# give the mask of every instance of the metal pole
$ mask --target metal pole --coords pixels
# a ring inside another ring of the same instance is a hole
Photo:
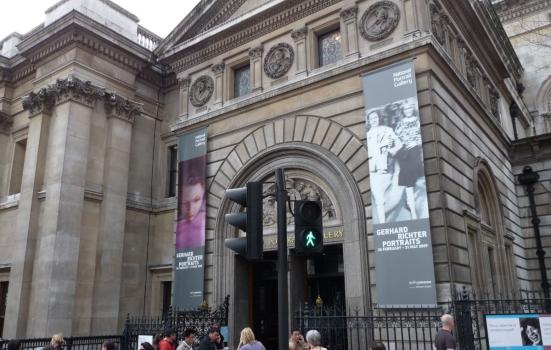
[[[277,205],[278,262],[278,330],[279,350],[288,350],[289,323],[288,316],[288,287],[287,274],[288,270],[287,251],[287,219],[286,210],[287,192],[285,186],[284,170],[281,168],[276,168],[276,183],[277,191],[276,195]]]
[[[534,185],[539,181],[539,174],[533,171],[530,166],[525,166],[522,174],[518,176],[519,182],[526,187],[528,195],[532,219],[531,221],[533,226],[537,247],[536,254],[538,258],[539,266],[541,277],[541,284],[545,299],[546,311],[551,311],[550,289],[550,285],[548,281],[545,260],[545,252],[542,245],[539,226],[540,220],[537,214],[536,206],[534,196]]]

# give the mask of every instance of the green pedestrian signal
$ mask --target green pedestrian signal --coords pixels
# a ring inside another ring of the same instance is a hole
[[[295,221],[295,253],[308,255],[313,254],[318,254],[323,252],[323,236],[322,213],[322,206],[320,201],[305,201],[301,200],[299,201],[295,201],[295,209],[294,213]]]

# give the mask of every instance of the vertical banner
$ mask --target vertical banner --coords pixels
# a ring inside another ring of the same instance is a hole
[[[203,300],[204,270],[205,231],[206,215],[206,184],[207,144],[207,129],[203,128],[183,135],[179,140],[178,149],[178,194],[175,265],[174,286],[174,307],[181,309],[196,309]]]
[[[372,205],[377,295],[379,306],[388,308],[432,306],[436,304],[436,297],[428,205],[424,170],[420,121],[416,85],[414,63],[409,60],[366,74],[363,78],[364,94]]]

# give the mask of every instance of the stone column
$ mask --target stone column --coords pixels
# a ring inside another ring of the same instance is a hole
[[[191,80],[190,77],[186,77],[178,80],[180,89],[179,100],[179,119],[183,121],[183,120],[187,120],[189,111],[188,102],[189,104],[189,88]]]
[[[103,182],[103,198],[101,206],[101,217],[100,221],[94,290],[93,314],[91,334],[106,334],[118,329],[120,297],[122,274],[128,180],[129,172],[133,120],[141,111],[141,107],[114,94],[110,94],[106,99],[106,111],[108,120],[106,149]]]
[[[296,50],[296,75],[301,76],[306,75],[307,71],[306,64],[307,61],[306,57],[307,47],[306,43],[307,29],[308,28],[304,27],[291,32],[291,36],[295,42]]]
[[[55,333],[72,334],[78,269],[83,206],[92,113],[92,105],[77,97],[70,95],[59,103],[52,114],[49,139],[45,165],[44,186],[46,197],[43,206],[44,215],[40,225],[31,297],[27,333],[36,336],[49,336]]]
[[[10,137],[10,130],[13,123],[13,119],[6,113],[5,113],[0,110],[0,197],[4,195],[8,194],[9,180],[9,173],[11,158],[11,154],[8,154],[8,148]]]
[[[26,338],[27,318],[29,314],[29,300],[31,290],[37,231],[38,227],[39,205],[37,197],[37,193],[42,187],[51,109],[51,99],[40,100],[36,94],[32,94],[23,98],[23,107],[29,111],[29,127],[17,218],[15,224],[15,234],[13,238],[14,245],[13,249],[3,337],[8,338]]]
[[[262,45],[257,47],[253,48],[249,51],[250,63],[250,91],[253,92],[262,90],[262,55],[263,49]]]
[[[342,30],[341,31],[343,46],[343,53],[345,58],[356,58],[359,56],[358,41],[358,33],[357,18],[358,6],[353,6],[344,9],[340,12],[341,26]]]
[[[212,68],[214,75],[214,89],[213,102],[214,100],[213,107],[216,108],[223,106],[223,78],[225,67],[225,63],[215,64]]]

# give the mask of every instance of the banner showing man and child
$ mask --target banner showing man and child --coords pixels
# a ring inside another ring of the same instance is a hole
[[[376,279],[378,295],[378,303],[380,307],[417,307],[434,305],[436,301],[428,203],[424,170],[421,129],[417,96],[414,62],[409,60],[363,75],[366,126],[371,190]]]
[[[174,307],[180,309],[195,309],[203,302],[204,258],[205,240],[206,202],[207,128],[185,134],[179,139],[178,148],[178,196],[175,267],[174,278]]]

